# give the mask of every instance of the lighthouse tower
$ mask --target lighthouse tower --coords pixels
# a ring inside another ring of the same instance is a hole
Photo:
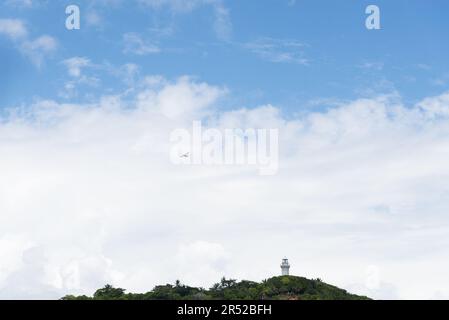
[[[280,265],[282,272],[282,276],[288,276],[289,274],[290,265],[287,258],[284,258],[282,261],[281,265]]]

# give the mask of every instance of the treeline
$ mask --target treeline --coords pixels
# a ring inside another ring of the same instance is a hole
[[[283,276],[279,277],[275,277],[265,280],[260,283],[248,281],[238,281],[224,278],[218,283],[208,290],[201,288],[192,287],[182,284],[179,280],[173,285],[169,284],[165,285],[157,286],[151,291],[146,293],[126,293],[125,289],[115,287],[108,285],[96,291],[92,297],[68,295],[62,298],[62,300],[361,300],[370,299],[369,298],[348,293],[347,291],[325,283],[319,279],[310,280],[305,278],[292,276]]]

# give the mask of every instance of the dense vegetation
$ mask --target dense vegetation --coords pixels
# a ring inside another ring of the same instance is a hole
[[[181,284],[178,280],[175,285],[166,284],[168,285],[157,286],[150,292],[138,294],[132,293],[126,293],[124,289],[114,287],[107,285],[103,288],[96,291],[92,297],[82,296],[76,296],[68,295],[61,299],[66,300],[213,300],[217,299],[224,300],[259,300],[263,299],[272,300],[351,300],[368,299],[367,297],[359,296],[348,293],[347,291],[325,283],[319,279],[311,280],[305,278],[292,276],[282,276],[268,279],[260,283],[245,281],[228,280],[224,278],[218,283],[208,290],[201,288],[191,287]]]

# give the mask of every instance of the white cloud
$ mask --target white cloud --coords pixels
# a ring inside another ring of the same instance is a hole
[[[157,53],[161,52],[158,46],[148,42],[144,41],[139,34],[135,33],[127,33],[123,35],[124,47],[124,53],[130,53],[138,55],[144,55]]]
[[[364,62],[363,64],[359,65],[359,68],[370,70],[378,71],[382,71],[384,68],[384,63],[382,62]]]
[[[305,58],[304,49],[306,45],[296,40],[285,39],[261,38],[254,41],[246,43],[244,47],[257,55],[262,59],[272,62],[277,63],[292,63],[302,65],[309,65],[309,60]]]
[[[206,242],[208,241],[194,241],[196,242],[185,244],[181,244],[177,251],[175,258],[179,269],[175,271],[181,277],[183,282],[195,286],[202,286],[203,284],[201,280],[202,278],[215,279],[220,279],[227,271],[227,264],[229,263],[230,255],[221,244]]]
[[[399,99],[388,96],[353,101],[323,112],[312,112],[298,118],[286,119],[278,109],[269,105],[256,108],[219,111],[216,107],[227,90],[184,77],[173,82],[160,77],[149,77],[131,100],[123,101],[120,95],[104,97],[88,105],[63,104],[53,101],[38,101],[27,109],[17,109],[0,122],[0,164],[0,254],[0,297],[17,297],[56,298],[67,293],[91,293],[107,282],[135,291],[150,290],[154,285],[179,280],[207,287],[222,276],[259,280],[279,273],[279,260],[285,255],[290,258],[294,274],[316,278],[362,293],[369,292],[377,297],[426,298],[448,295],[449,276],[448,225],[449,196],[448,189],[449,122],[447,94],[426,99],[416,106],[404,106]],[[169,133],[176,128],[190,128],[192,120],[203,118],[205,125],[221,128],[232,127],[279,128],[281,141],[280,170],[277,176],[259,177],[256,168],[244,167],[173,166],[169,160]],[[374,264],[380,271],[376,288],[366,288],[366,269]]]
[[[23,21],[22,20],[14,19],[0,19],[0,35],[2,34],[7,36],[8,37],[13,40],[21,39],[27,36],[27,29]]]
[[[28,35],[28,31],[25,24],[22,20],[14,19],[0,19],[0,35],[5,35],[11,39],[24,56],[28,57],[37,67],[41,66],[45,57],[49,55],[57,49],[57,40],[49,35],[42,35],[32,40],[29,39]]]
[[[424,110],[427,116],[433,119],[443,117],[441,116],[445,117],[449,116],[449,108],[446,107],[449,105],[449,93],[447,93],[437,97],[427,98],[422,101],[417,105]]]
[[[438,77],[432,78],[430,81],[431,84],[436,86],[445,87],[449,84],[449,73],[446,73]]]
[[[84,57],[73,57],[63,61],[63,63],[67,68],[68,74],[73,77],[77,78],[81,76],[82,72],[82,69],[91,65],[91,63],[89,59]]]
[[[104,21],[101,15],[97,12],[93,10],[91,10],[86,13],[86,17],[85,17],[87,25],[92,26],[99,27],[103,25],[104,23]]]
[[[23,54],[29,58],[37,67],[41,66],[46,56],[47,56],[56,50],[57,46],[57,42],[56,39],[48,35],[43,35],[33,40],[23,42],[20,47]]]
[[[215,14],[214,29],[216,34],[219,39],[224,40],[230,40],[232,34],[232,30],[233,26],[231,21],[229,9],[224,6],[220,1],[219,3],[215,4],[214,9]]]

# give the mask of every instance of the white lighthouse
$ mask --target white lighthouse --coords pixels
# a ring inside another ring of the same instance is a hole
[[[288,276],[289,274],[290,265],[287,258],[284,258],[282,261],[281,265],[280,265],[282,272],[282,276]]]

